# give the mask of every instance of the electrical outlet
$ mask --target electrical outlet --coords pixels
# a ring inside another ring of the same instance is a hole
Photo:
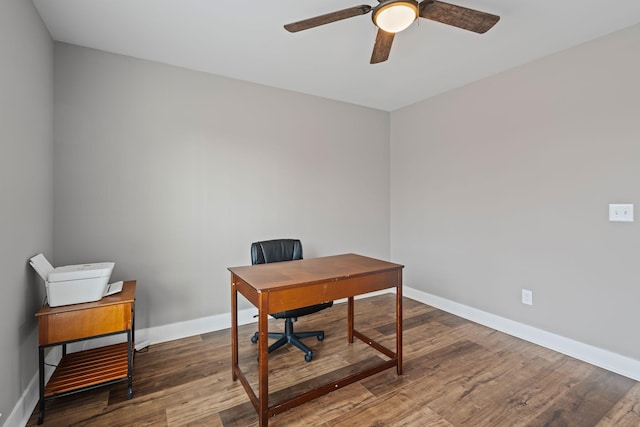
[[[609,221],[622,222],[634,222],[633,204],[609,204]]]
[[[528,305],[532,306],[533,304],[533,294],[532,290],[522,289],[522,303]]]

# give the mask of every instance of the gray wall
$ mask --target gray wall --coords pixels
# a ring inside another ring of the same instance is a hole
[[[393,258],[406,263],[405,284],[416,289],[639,360],[638,329],[640,322],[640,262],[640,83],[640,25],[625,30],[391,113],[391,251]],[[608,223],[608,203],[635,203],[636,223]],[[533,307],[520,304],[521,288],[533,289]]]
[[[30,257],[40,252],[52,257],[52,186],[53,44],[32,3],[24,0],[1,0],[0,5],[0,266],[2,295],[0,299],[0,402],[1,424],[5,423],[28,384],[37,371],[37,325],[34,316],[44,296],[43,284],[37,281],[27,262]]]
[[[251,241],[282,237],[302,238],[306,257],[352,252],[388,259],[389,255],[389,113],[65,44],[55,44],[54,195],[54,233],[55,265],[113,260],[116,264],[112,279],[138,279],[137,328],[152,327],[229,312],[229,266],[250,264],[249,251]]]

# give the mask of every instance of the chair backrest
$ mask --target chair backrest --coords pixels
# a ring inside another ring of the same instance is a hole
[[[300,240],[296,239],[278,239],[276,240],[272,240],[252,243],[251,248],[251,261],[253,265],[258,264],[287,261],[298,260],[303,258],[302,245]]]

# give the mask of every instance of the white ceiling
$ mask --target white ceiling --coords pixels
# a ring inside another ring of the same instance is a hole
[[[54,40],[150,60],[384,110],[391,111],[437,94],[635,24],[640,23],[640,0],[450,0],[448,2],[499,15],[501,19],[492,30],[481,35],[422,19],[403,32],[396,35],[388,62],[369,65],[376,30],[368,14],[293,34],[282,29],[284,24],[361,4],[376,5],[378,0],[33,0]]]

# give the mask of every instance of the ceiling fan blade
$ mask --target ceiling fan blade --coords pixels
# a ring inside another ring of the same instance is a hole
[[[290,32],[296,32],[312,28],[345,19],[365,14],[371,11],[372,7],[368,5],[360,5],[357,6],[337,11],[288,24],[284,25],[285,29]]]
[[[500,17],[492,14],[471,9],[464,7],[443,2],[436,0],[424,0],[420,5],[420,16],[424,18],[482,34],[489,30],[499,21]]]
[[[370,62],[372,64],[383,62],[388,59],[395,33],[389,33],[382,30],[378,29],[376,37],[375,43]]]

